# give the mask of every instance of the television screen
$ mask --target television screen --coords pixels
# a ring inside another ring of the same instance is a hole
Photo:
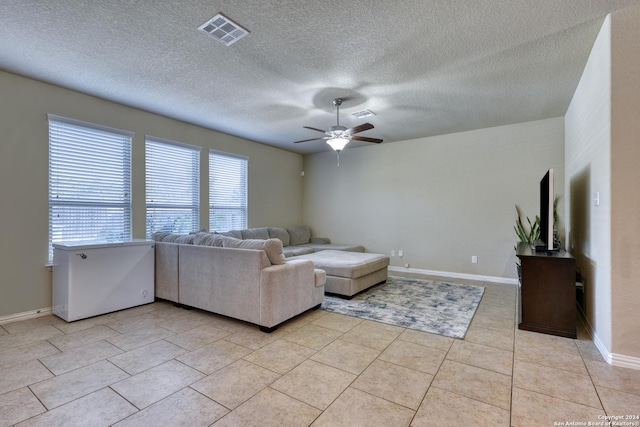
[[[554,173],[553,169],[549,169],[540,182],[540,241],[536,246],[536,250],[554,250]]]

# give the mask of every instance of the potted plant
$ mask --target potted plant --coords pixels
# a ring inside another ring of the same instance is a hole
[[[514,229],[518,238],[520,242],[524,242],[532,244],[536,242],[539,238],[540,234],[540,219],[537,215],[532,223],[530,218],[526,216],[526,220],[528,224],[528,229],[526,228],[522,219],[522,214],[520,209],[517,205],[515,206],[517,214],[516,225],[515,223]]]
[[[515,204],[517,215],[516,224],[514,225],[514,229],[519,240],[519,242],[524,242],[530,244],[534,244],[539,239],[540,233],[540,219],[537,215],[533,222],[529,217],[525,217],[528,224],[528,229],[525,225],[522,218],[523,216],[519,207]],[[521,279],[521,266],[519,262],[516,262],[516,264],[519,282]]]
[[[517,215],[516,224],[514,225],[514,229],[519,240],[519,242],[523,242],[534,245],[540,236],[540,219],[538,215],[533,222],[529,217],[525,217],[528,227],[524,225],[523,216],[519,207],[515,204]],[[557,227],[559,223],[559,216],[557,211],[557,207],[559,200],[559,196],[556,195],[554,199],[553,208],[554,230],[554,240],[559,241]],[[521,278],[521,265],[517,262],[518,277]]]

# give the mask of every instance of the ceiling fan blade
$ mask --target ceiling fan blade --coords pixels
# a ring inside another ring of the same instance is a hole
[[[314,138],[302,140],[294,141],[294,143],[298,143],[312,141],[326,139],[321,137],[320,137],[318,138]]]
[[[316,128],[307,126],[303,126],[303,128],[304,128],[317,131],[323,133],[327,133],[325,132],[327,131]]]
[[[347,130],[348,133],[352,135],[357,133],[371,129],[375,128],[372,124],[368,123],[364,123],[364,124],[348,129]]]
[[[381,139],[364,137],[360,136],[353,136],[352,135],[351,140],[357,141],[361,141],[375,143],[380,143],[384,141]]]

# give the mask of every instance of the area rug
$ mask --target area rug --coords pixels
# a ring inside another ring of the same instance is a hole
[[[464,337],[484,292],[484,287],[429,280],[423,280],[390,276],[385,284],[375,286],[357,295],[350,300],[325,295],[321,309],[351,316],[460,339]]]

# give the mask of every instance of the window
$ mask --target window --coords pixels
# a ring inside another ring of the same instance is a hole
[[[133,133],[56,116],[48,114],[49,126],[49,263],[53,257],[53,243],[92,240],[111,241],[131,238],[131,142]]]
[[[145,146],[146,184],[146,235],[149,239],[153,233],[158,231],[182,234],[197,231],[199,227],[199,169],[201,147],[188,145],[147,136]]]
[[[223,231],[243,229],[247,228],[247,172],[248,158],[210,150],[209,155],[209,197],[210,203],[209,215],[210,231]]]

